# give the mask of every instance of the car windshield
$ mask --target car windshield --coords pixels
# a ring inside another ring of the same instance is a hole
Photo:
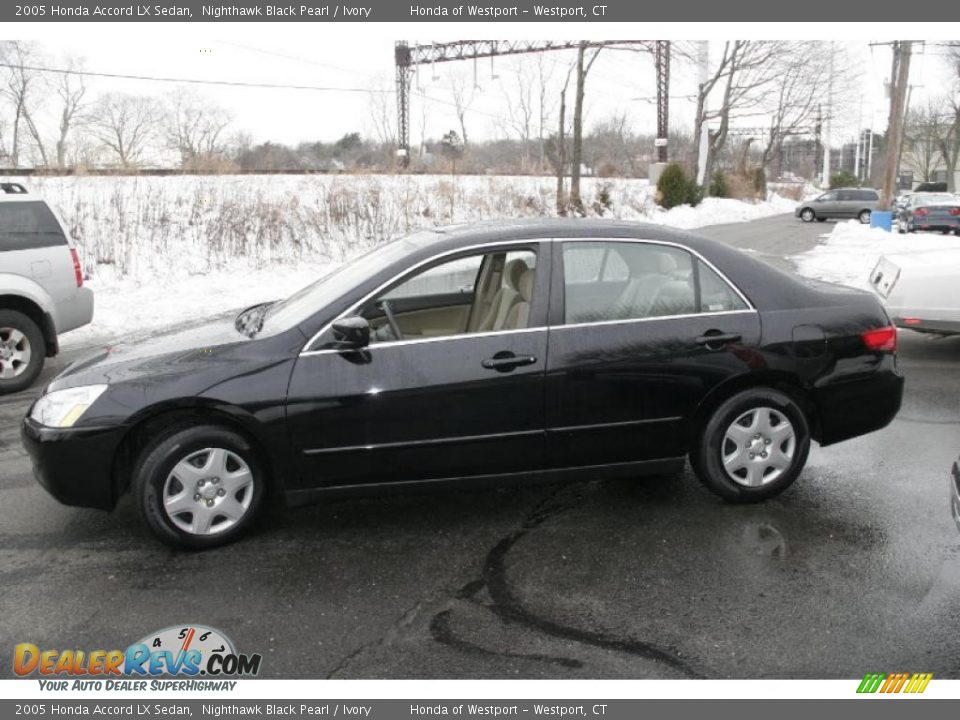
[[[420,232],[380,246],[371,251],[353,258],[313,283],[294,293],[285,299],[272,304],[265,311],[261,320],[253,330],[252,334],[273,334],[287,330],[301,323],[369,278],[414,250],[416,241],[433,233]]]
[[[924,194],[922,195],[914,195],[911,199],[912,204],[916,205],[939,204],[949,204],[953,205],[958,203],[957,197],[947,194]]]

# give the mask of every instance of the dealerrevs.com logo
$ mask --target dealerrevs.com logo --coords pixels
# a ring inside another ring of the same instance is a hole
[[[262,655],[238,653],[233,644],[221,631],[208,627],[194,624],[169,627],[151,634],[121,650],[106,650],[42,649],[34,643],[19,643],[14,648],[13,671],[19,678],[39,674],[44,689],[148,690],[146,678],[150,679],[149,689],[201,689],[205,690],[232,689],[236,682],[220,679],[228,677],[253,677],[259,673]],[[155,679],[162,677],[185,678],[189,681],[163,681]],[[68,678],[72,680],[57,680],[53,678]]]

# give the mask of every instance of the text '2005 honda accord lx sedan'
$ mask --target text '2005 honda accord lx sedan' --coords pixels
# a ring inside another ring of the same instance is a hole
[[[718,242],[654,226],[604,220],[495,222],[423,231],[381,246],[282,301],[250,307],[233,318],[105,351],[67,367],[32,406],[21,430],[40,483],[63,503],[110,510],[128,489],[145,520],[162,541],[197,548],[216,546],[243,533],[270,496],[297,505],[337,493],[376,492],[451,482],[459,485],[678,472],[687,458],[706,487],[729,501],[748,502],[773,497],[793,483],[805,464],[811,440],[826,445],[883,428],[899,410],[904,383],[896,364],[897,333],[875,296],[848,288],[797,279]]]

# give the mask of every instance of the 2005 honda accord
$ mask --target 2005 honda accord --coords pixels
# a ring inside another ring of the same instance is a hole
[[[129,488],[143,517],[161,539],[175,545],[209,548],[244,532],[271,495],[295,505],[339,493],[375,492],[424,485],[512,482],[676,472],[688,457],[707,488],[730,501],[756,501],[778,494],[794,482],[806,461],[811,439],[825,445],[883,428],[899,410],[904,382],[896,366],[896,332],[875,296],[848,288],[799,280],[720,243],[657,227],[611,220],[494,222],[424,231],[379,247],[280,302],[259,305],[204,326],[105,351],[68,367],[32,406],[21,430],[40,483],[63,503],[110,510]]]

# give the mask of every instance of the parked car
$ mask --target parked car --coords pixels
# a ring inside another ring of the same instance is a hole
[[[89,323],[93,315],[93,293],[86,288],[77,251],[63,225],[45,201],[29,194],[21,184],[0,182],[0,395],[20,391],[30,386],[40,374],[46,358],[59,352],[59,335]]]
[[[920,230],[936,230],[946,234],[952,231],[960,235],[960,199],[949,193],[912,193],[899,209],[897,214],[898,232],[903,233],[911,233]]]
[[[943,249],[882,256],[870,274],[870,283],[884,304],[895,325],[917,331],[942,335],[960,334],[960,294],[957,281],[960,276],[960,249]]]
[[[380,247],[282,301],[254,306],[226,320],[102,352],[66,368],[30,409],[21,431],[40,483],[63,503],[109,510],[130,489],[140,513],[159,538],[173,545],[210,548],[242,534],[271,494],[294,505],[350,493],[378,493],[421,486],[513,483],[679,471],[687,456],[707,488],[731,502],[754,502],[777,495],[794,482],[805,463],[811,439],[825,445],[883,428],[899,412],[903,383],[895,361],[897,333],[874,294],[796,278],[723,244],[657,226],[581,218],[575,221],[507,221],[423,231]]]
[[[795,210],[795,216],[806,222],[811,222],[815,220],[822,222],[830,218],[839,219],[856,218],[865,224],[870,222],[871,212],[877,209],[879,204],[879,192],[873,189],[863,188],[842,188],[827,192],[812,200],[801,203]]]

